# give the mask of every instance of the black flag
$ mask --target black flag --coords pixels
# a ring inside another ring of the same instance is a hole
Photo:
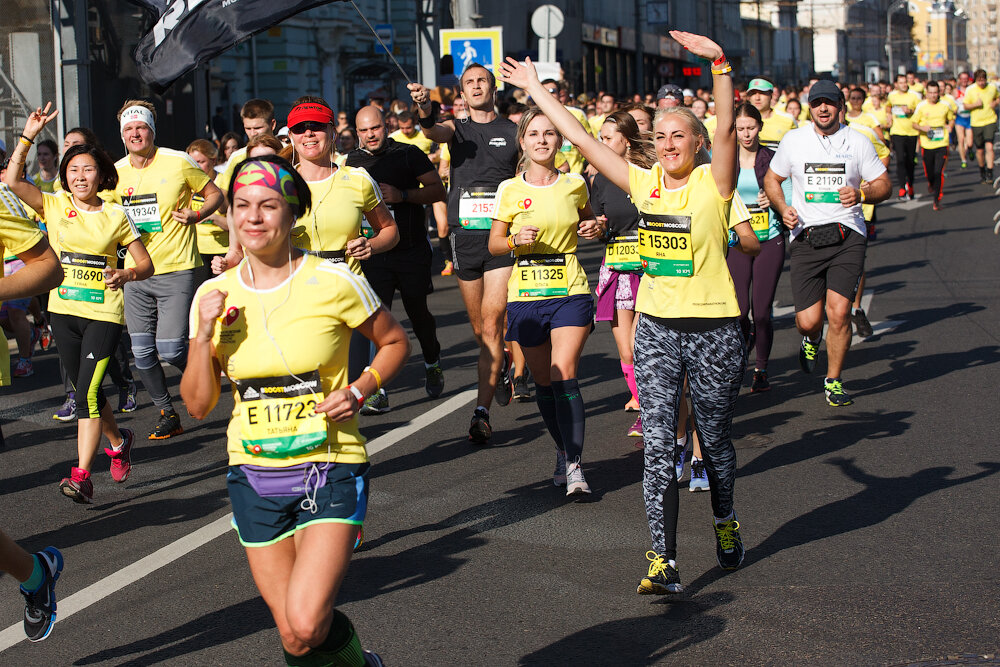
[[[141,39],[136,48],[134,55],[140,77],[155,90],[162,91],[178,78],[203,62],[216,56],[243,40],[275,25],[286,18],[305,10],[338,0],[175,0],[168,5],[162,0],[145,0],[144,5],[166,5],[166,9],[153,26],[152,30]]]

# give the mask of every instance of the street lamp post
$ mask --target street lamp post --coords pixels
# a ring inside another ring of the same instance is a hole
[[[888,59],[889,73],[889,80],[892,81],[896,78],[893,69],[893,51],[891,27],[891,19],[893,12],[907,5],[908,0],[897,0],[890,5],[887,11],[886,26],[886,47]]]

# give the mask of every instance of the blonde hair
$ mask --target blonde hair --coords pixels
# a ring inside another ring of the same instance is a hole
[[[219,153],[218,149],[214,143],[205,139],[196,139],[189,144],[185,151],[189,155],[193,150],[201,153],[206,157],[213,160],[217,160]]]
[[[659,122],[669,116],[678,116],[681,121],[685,123],[692,134],[700,138],[700,143],[696,149],[694,159],[694,168],[711,162],[711,157],[706,147],[709,142],[709,135],[704,125],[690,109],[685,107],[658,108],[654,116],[653,125],[655,137],[655,129]]]
[[[536,106],[531,106],[528,110],[524,112],[519,121],[517,127],[516,141],[518,146],[518,161],[516,171],[519,173],[527,169],[530,158],[525,155],[521,143],[526,133],[529,124],[537,117],[546,117],[540,108]],[[555,130],[561,144],[564,138],[557,128]]]

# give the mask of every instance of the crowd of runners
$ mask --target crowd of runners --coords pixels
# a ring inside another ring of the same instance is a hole
[[[193,140],[184,151],[156,144],[156,107],[147,100],[124,100],[117,118],[126,155],[115,163],[88,128],[70,129],[62,146],[39,138],[59,112],[48,104],[30,115],[0,171],[0,236],[5,252],[2,322],[18,344],[13,371],[0,359],[0,384],[33,374],[32,350],[56,345],[66,401],[53,418],[78,424],[78,459],[57,489],[78,504],[95,498],[92,474],[102,442],[114,483],[127,481],[140,434],[118,426],[114,415],[142,404],[130,363],[159,415],[145,436],[162,440],[182,434],[185,425],[168,389],[163,362],[183,372],[179,391],[190,418],[204,419],[227,384],[235,401],[226,438],[233,522],[261,594],[273,614],[288,665],[379,665],[379,656],[363,649],[348,617],[335,608],[336,593],[363,535],[369,469],[361,416],[390,410],[389,385],[410,356],[409,336],[389,311],[397,290],[422,356],[428,398],[443,395],[446,363],[428,302],[435,265],[456,279],[477,346],[477,398],[467,427],[471,447],[504,440],[490,424],[490,408],[533,399],[556,451],[552,482],[571,498],[592,493],[583,472],[586,419],[578,365],[588,337],[611,331],[635,422],[627,431],[644,450],[643,495],[652,539],[639,594],[682,593],[676,548],[679,482],[690,459],[690,491],[710,491],[719,567],[737,569],[745,556],[733,500],[737,461],[730,432],[741,387],[767,392],[775,292],[787,260],[803,373],[814,373],[826,337],[822,395],[832,408],[852,404],[843,379],[852,337],[873,335],[861,303],[867,242],[875,237],[878,203],[915,198],[915,164],[922,162],[934,210],[944,207],[947,160],[954,152],[963,169],[974,159],[983,183],[992,183],[999,92],[983,70],[937,82],[901,74],[895,81],[851,86],[817,78],[798,88],[756,77],[740,86],[722,46],[703,36],[674,31],[670,36],[711,65],[712,86],[692,91],[670,84],[624,101],[604,92],[574,98],[565,82],[539,79],[531,62],[507,59],[496,72],[470,64],[455,87],[409,84],[410,100],[374,100],[351,116],[318,96],[303,96],[285,110],[257,98],[242,105],[243,134]],[[33,642],[46,638],[56,617],[55,585],[64,563],[58,548],[29,554],[0,532],[0,568],[16,577],[26,600],[24,629]],[[576,257],[580,243],[600,248],[604,257],[595,276]],[[118,391],[116,409],[101,386],[107,373]],[[513,91],[501,100],[497,76]]]

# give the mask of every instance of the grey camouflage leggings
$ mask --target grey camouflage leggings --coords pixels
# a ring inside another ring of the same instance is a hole
[[[635,340],[635,370],[644,431],[644,497],[654,552],[671,559],[675,558],[678,492],[673,453],[676,441],[677,419],[685,373],[688,379],[693,412],[711,488],[711,499],[714,516],[721,518],[728,516],[732,510],[736,469],[736,454],[731,438],[731,427],[745,366],[743,342],[738,322],[731,322],[708,332],[686,333],[672,329],[643,313],[639,319]]]

